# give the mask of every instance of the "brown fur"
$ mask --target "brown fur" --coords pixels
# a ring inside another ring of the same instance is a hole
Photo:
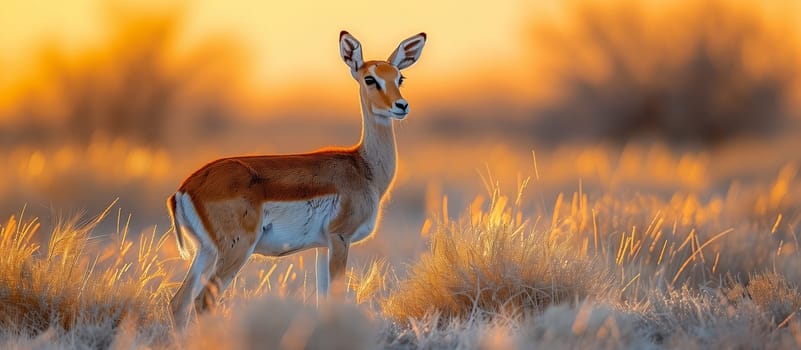
[[[355,147],[351,149],[329,149],[307,154],[270,156],[252,156],[225,158],[214,161],[201,168],[187,178],[179,188],[179,191],[189,194],[204,224],[208,229],[212,240],[217,241],[221,239],[220,235],[233,230],[243,229],[247,232],[255,232],[261,220],[261,208],[263,203],[269,201],[291,201],[306,200],[333,194],[340,194],[343,208],[352,206],[353,199],[344,194],[352,193],[357,197],[367,196],[358,192],[368,188],[366,179],[372,177],[372,171]],[[363,212],[358,207],[354,210],[343,210],[331,225],[337,227],[331,232],[343,232],[353,226],[349,221],[357,221],[362,218],[343,217]],[[219,215],[224,205],[229,215]],[[209,218],[211,212],[215,213],[214,224]]]

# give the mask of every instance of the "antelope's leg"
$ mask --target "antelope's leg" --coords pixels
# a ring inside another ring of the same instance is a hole
[[[220,252],[216,267],[202,290],[195,299],[195,309],[198,314],[213,310],[219,302],[221,296],[253,253],[255,249],[257,240],[255,239],[249,240],[245,237],[251,237],[253,236],[244,234],[237,235],[244,238],[237,240],[237,244],[230,246],[220,247],[224,249]]]
[[[321,299],[327,298],[329,290],[330,279],[328,259],[328,255],[325,248],[316,248],[315,252],[316,264],[317,300],[317,305],[319,306]]]
[[[338,299],[344,298],[347,285],[346,273],[349,248],[350,243],[342,235],[336,234],[330,237],[328,256],[331,294]]]
[[[216,264],[217,256],[217,252],[216,248],[207,246],[201,246],[198,250],[184,279],[180,287],[171,300],[170,304],[173,317],[174,327],[181,329],[186,327],[188,322],[191,303],[194,298],[200,293],[204,278],[204,275],[209,276]]]

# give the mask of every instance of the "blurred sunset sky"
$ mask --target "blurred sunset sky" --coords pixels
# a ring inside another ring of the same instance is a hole
[[[532,34],[535,23],[565,21],[565,12],[583,1],[526,0],[456,1],[405,0],[386,4],[367,0],[320,1],[314,0],[274,1],[231,1],[207,0],[166,2],[151,0],[124,1],[75,0],[61,1],[11,1],[4,2],[0,16],[4,28],[0,36],[0,89],[9,100],[8,90],[22,72],[30,69],[32,59],[43,45],[55,43],[67,50],[80,50],[103,42],[114,18],[108,12],[147,11],[174,13],[181,18],[176,49],[219,37],[233,41],[243,49],[237,68],[245,75],[241,92],[260,104],[267,102],[274,106],[292,107],[300,103],[308,106],[308,96],[313,95],[326,105],[351,106],[357,99],[341,97],[354,95],[354,87],[338,55],[337,37],[340,30],[348,30],[363,43],[366,59],[385,58],[402,39],[421,31],[428,32],[429,40],[421,61],[406,74],[409,78],[409,99],[424,107],[441,103],[458,104],[460,100],[484,96],[509,104],[550,94],[548,80],[539,79],[534,67],[542,55]],[[754,6],[748,1],[735,0],[726,2],[733,7],[752,8],[778,21],[794,23],[794,10],[800,9],[797,1],[779,0]],[[647,7],[670,7],[671,1],[654,0],[650,1],[615,1],[616,6]]]
[[[56,42],[68,49],[76,50],[103,40],[109,23],[104,13],[111,8],[153,9],[159,11],[178,11],[184,19],[178,45],[188,45],[211,36],[223,35],[244,44],[248,91],[257,99],[281,101],[288,95],[318,95],[342,97],[342,93],[348,93],[347,105],[355,103],[355,87],[338,55],[338,32],[347,29],[363,43],[366,59],[385,58],[402,39],[422,31],[428,32],[429,40],[420,63],[408,71],[410,100],[431,103],[437,98],[459,99],[452,91],[480,89],[497,93],[523,94],[532,85],[520,73],[529,48],[523,45],[528,29],[526,21],[556,9],[553,1],[498,0],[490,2],[448,0],[444,1],[409,0],[385,4],[367,0],[324,1],[310,0],[278,1],[235,1],[201,0],[164,4],[159,1],[124,1],[70,0],[66,1],[11,1],[4,4],[0,16],[4,29],[0,35],[0,65],[4,67],[0,82],[7,86],[15,77],[14,72],[23,71],[43,42]]]

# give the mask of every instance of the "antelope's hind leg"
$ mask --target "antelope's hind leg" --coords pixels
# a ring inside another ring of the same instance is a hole
[[[219,257],[214,273],[210,275],[204,287],[195,300],[195,309],[198,314],[209,311],[211,311],[215,308],[224,292],[253,253],[257,240],[252,238],[248,239],[247,237],[255,237],[251,234],[240,234],[233,236],[230,242],[221,243]]]
[[[191,310],[191,302],[200,293],[205,277],[210,276],[216,263],[217,257],[217,250],[215,247],[203,244],[201,240],[200,246],[182,283],[170,303],[175,328],[184,329],[187,325]]]

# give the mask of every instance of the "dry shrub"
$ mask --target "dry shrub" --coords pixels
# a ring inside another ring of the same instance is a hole
[[[543,21],[534,32],[535,51],[546,61],[542,74],[553,74],[558,97],[540,111],[541,121],[536,127],[541,138],[555,137],[600,138],[616,142],[639,136],[656,136],[674,142],[716,143],[744,135],[768,135],[778,132],[789,119],[788,102],[798,75],[799,49],[797,22],[793,9],[784,10],[783,16],[766,14],[768,5],[754,2],[735,2],[719,0],[654,2],[633,0],[609,1],[586,0],[570,3],[563,18],[551,23]]]
[[[379,330],[377,322],[369,317],[363,310],[352,304],[326,302],[317,307],[289,299],[283,299],[269,296],[258,300],[252,300],[232,309],[230,317],[220,314],[201,317],[197,325],[190,330],[185,340],[187,348],[196,349],[255,349],[259,348],[280,349],[374,349],[379,342]]]
[[[768,314],[768,317],[778,324],[784,323],[793,314],[801,307],[801,295],[796,287],[791,285],[780,275],[773,273],[765,273],[754,276],[750,279],[746,288],[751,300],[761,309]]]
[[[166,307],[167,275],[156,252],[161,246],[165,239],[144,235],[140,239],[138,249],[131,249],[134,244],[126,239],[124,230],[119,246],[110,245],[97,256],[93,250],[91,232],[101,217],[85,225],[80,225],[78,219],[67,221],[57,226],[50,235],[46,249],[42,249],[35,238],[39,225],[35,219],[21,225],[13,216],[0,229],[0,280],[0,341],[5,342],[21,336],[23,340],[29,337],[34,343],[43,337],[71,348],[106,348],[114,341],[115,331],[123,321],[141,328],[136,337],[144,342],[163,340],[170,327]],[[128,253],[136,254],[136,260],[128,259]]]
[[[447,320],[453,318],[465,319],[475,317],[479,314],[499,315],[516,315],[541,309],[553,303],[570,302],[603,293],[605,274],[596,268],[592,260],[580,255],[572,247],[550,240],[546,233],[531,228],[528,222],[523,220],[516,205],[507,207],[508,198],[500,195],[496,189],[487,211],[481,211],[481,202],[475,202],[470,212],[458,222],[450,222],[445,217],[431,236],[430,250],[411,266],[407,277],[402,279],[382,303],[384,313],[395,320],[406,321],[410,318],[419,318],[435,312]]]

